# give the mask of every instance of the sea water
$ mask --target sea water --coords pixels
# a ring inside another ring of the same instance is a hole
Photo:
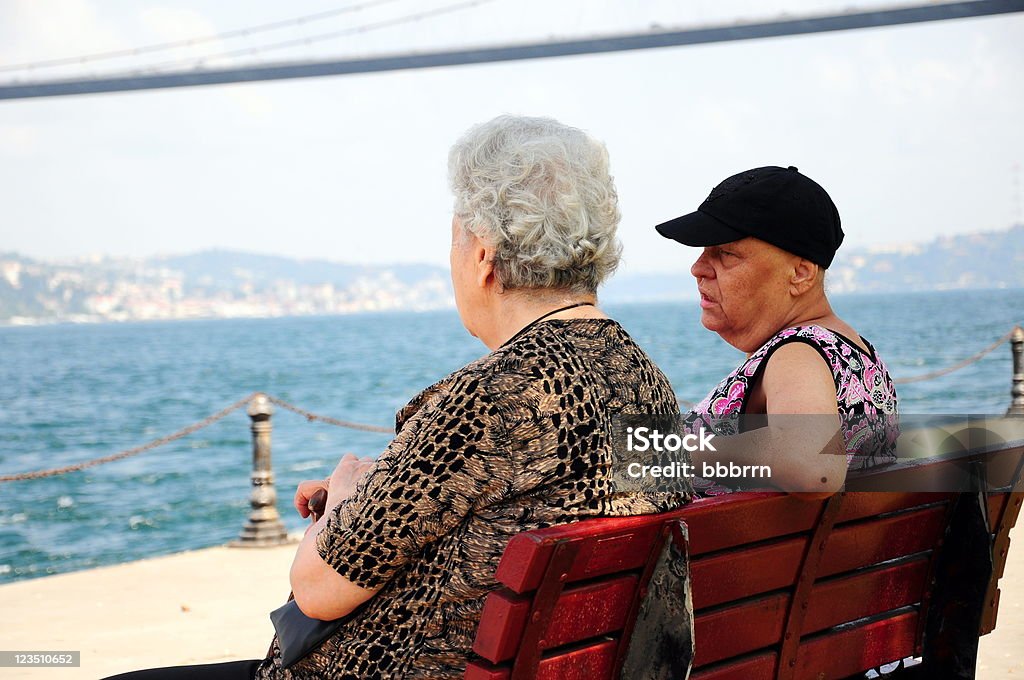
[[[320,414],[387,427],[393,426],[395,411],[421,389],[487,351],[464,330],[455,311],[268,319],[189,321],[0,328],[0,475],[65,466],[135,447],[189,425],[255,391],[263,391]],[[0,583],[222,544],[235,538],[248,517],[251,459],[250,422],[243,408],[204,430],[136,456],[59,476],[0,484]],[[874,344],[896,378],[907,377],[946,367],[980,350],[1024,319],[1024,290],[838,296],[832,301],[838,313]],[[684,400],[697,401],[743,358],[740,353],[700,326],[698,305],[694,302],[608,306],[608,310],[664,370]],[[280,510],[289,532],[307,525],[290,505],[298,481],[328,476],[341,454],[376,455],[386,446],[389,436],[329,426],[276,408],[273,418],[272,452]],[[1003,413],[1009,402],[1011,362],[1006,344],[973,365],[941,378],[897,387],[903,413]]]

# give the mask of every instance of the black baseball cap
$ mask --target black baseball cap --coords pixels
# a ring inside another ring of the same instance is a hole
[[[818,184],[792,167],[767,166],[744,171],[728,178],[716,186],[696,211],[658,225],[656,229],[662,235],[690,246],[707,246],[718,245],[749,237],[755,237],[828,268],[844,238],[838,210],[826,191]]]

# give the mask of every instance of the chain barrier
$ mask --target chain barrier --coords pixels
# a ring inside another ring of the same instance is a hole
[[[42,478],[77,471],[134,456],[187,436],[220,420],[246,405],[256,396],[263,393],[255,392],[239,400],[225,408],[197,422],[170,434],[147,443],[118,453],[79,463],[62,467],[0,476],[0,483]],[[264,394],[268,401],[304,417],[309,421],[318,421],[341,427],[369,432],[393,434],[393,429],[341,420],[313,413],[273,396]]]
[[[249,395],[227,407],[201,420],[178,431],[145,444],[111,455],[63,467],[9,475],[0,476],[0,483],[47,477],[80,470],[126,458],[145,452],[184,437],[210,425],[222,419],[231,413],[247,404],[254,395]]]
[[[893,382],[898,385],[919,382],[936,378],[949,374],[976,362],[1012,338],[1015,329],[1012,329],[990,345],[977,353],[957,363],[945,368],[932,371],[920,375],[894,379]]]
[[[336,426],[362,431],[378,433],[394,434],[394,429],[379,426],[357,423],[338,419],[313,413],[294,405],[279,398],[269,395],[265,395],[270,402],[285,409],[304,417],[310,422],[317,421]]]
[[[199,421],[170,434],[142,445],[107,456],[63,467],[0,476],[0,483],[42,478],[81,470],[134,456],[187,436],[220,420],[246,405],[257,395],[263,394],[269,402],[303,417],[310,422],[316,421],[335,426],[367,432],[393,434],[393,429],[385,427],[359,423],[339,419],[314,413],[276,397],[255,391],[223,409]],[[980,360],[1012,337],[1015,330],[1011,330],[987,347],[975,354],[951,366],[915,376],[894,379],[894,384],[905,384],[919,382],[936,378],[952,373]],[[692,408],[694,403],[677,396],[678,401],[686,408]]]

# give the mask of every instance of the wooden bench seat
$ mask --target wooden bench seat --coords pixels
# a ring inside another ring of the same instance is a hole
[[[688,649],[668,649],[664,641],[638,633],[638,615],[649,616],[648,586],[667,547],[686,552],[690,575],[695,649],[691,677],[695,680],[824,679],[849,677],[908,656],[925,656],[926,677],[972,677],[977,637],[993,630],[998,606],[998,586],[1009,545],[1009,533],[1021,509],[1019,465],[1002,466],[1018,474],[996,493],[848,492],[815,502],[780,493],[744,493],[699,501],[672,513],[622,518],[601,518],[519,534],[510,541],[495,574],[502,587],[486,599],[473,650],[478,657],[467,666],[466,680],[542,679],[572,680],[634,679],[622,672],[629,662],[651,669],[649,677],[683,677]],[[1024,447],[1004,452],[1021,460]],[[657,623],[673,635],[671,619]],[[971,666],[969,671],[952,670],[956,664]]]

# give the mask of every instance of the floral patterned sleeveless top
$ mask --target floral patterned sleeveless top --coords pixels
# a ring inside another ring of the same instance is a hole
[[[725,435],[733,433],[728,425],[731,418],[745,413],[752,387],[759,379],[770,357],[779,347],[792,342],[802,342],[815,348],[827,363],[833,375],[847,454],[848,469],[861,469],[895,462],[895,446],[899,433],[897,418],[898,402],[893,381],[885,365],[871,344],[862,337],[867,352],[838,332],[816,325],[786,328],[772,337],[715,387],[706,397],[684,416],[684,426],[689,432],[704,427]],[[695,493],[704,497],[720,495],[737,490],[696,477],[694,481]]]

